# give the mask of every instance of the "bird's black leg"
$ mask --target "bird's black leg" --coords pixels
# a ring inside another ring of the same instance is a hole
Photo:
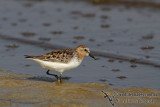
[[[60,77],[59,78],[61,83],[62,81],[62,73],[60,73]]]
[[[49,75],[55,76],[58,81],[59,77],[58,76],[54,74],[50,74],[49,71],[51,70],[47,70],[46,74]]]

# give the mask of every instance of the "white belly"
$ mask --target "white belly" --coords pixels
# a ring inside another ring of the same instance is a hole
[[[60,72],[61,73],[65,72],[64,71],[73,69],[77,67],[81,64],[81,61],[79,61],[76,59],[72,59],[70,62],[66,63],[54,62],[50,62],[37,59],[30,59],[38,63],[44,68],[51,70]]]

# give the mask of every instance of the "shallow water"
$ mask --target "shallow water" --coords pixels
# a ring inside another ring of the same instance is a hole
[[[71,1],[41,1],[1,0],[0,3],[0,49],[0,68],[14,72],[18,74],[30,74],[39,76],[48,77],[45,73],[46,70],[41,68],[38,64],[29,60],[25,59],[23,55],[36,55],[45,53],[57,48],[75,47],[80,44],[87,45],[94,53],[99,60],[95,61],[87,56],[79,68],[66,72],[62,75],[66,77],[72,77],[66,82],[91,83],[100,83],[109,84],[116,88],[141,87],[159,89],[159,84],[160,68],[155,66],[160,66],[160,58],[159,54],[160,48],[160,35],[159,27],[160,29],[159,18],[160,8],[149,6],[148,7],[134,6],[128,7],[122,4],[116,5],[95,5],[90,2],[80,1],[75,2]],[[139,62],[135,63],[134,59],[141,60]],[[146,64],[145,62],[152,62],[150,64]],[[140,63],[140,62],[144,62],[144,64]]]

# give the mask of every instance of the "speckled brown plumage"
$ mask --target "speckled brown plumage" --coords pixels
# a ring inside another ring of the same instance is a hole
[[[60,62],[67,63],[71,60],[74,55],[76,56],[75,49],[67,48],[68,49],[63,49],[57,50],[47,53],[43,55],[35,56],[28,56],[28,58],[31,57],[29,58],[39,59],[45,61],[56,62]]]
[[[70,48],[64,49],[55,50],[51,52],[41,55],[36,56],[32,56],[24,55],[26,56],[25,58],[33,59],[37,59],[50,62],[57,62],[64,63],[68,63],[73,57],[77,59],[78,61],[83,60],[84,56],[88,56],[88,55],[93,58],[95,59],[94,56],[93,57],[90,53],[89,48],[83,45],[80,45],[74,49]]]

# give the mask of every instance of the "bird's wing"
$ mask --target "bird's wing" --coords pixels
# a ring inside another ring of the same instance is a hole
[[[33,59],[37,59],[46,61],[55,62],[61,62],[66,63],[70,61],[74,55],[75,54],[75,50],[73,49],[68,48],[66,49],[54,50],[54,51],[47,53],[43,55],[35,56],[31,56],[25,55],[25,58]]]

